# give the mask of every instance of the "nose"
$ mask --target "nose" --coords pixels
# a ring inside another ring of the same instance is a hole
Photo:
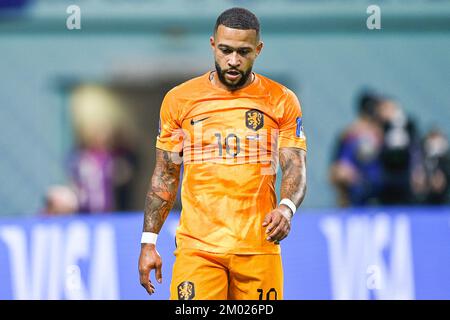
[[[240,64],[239,57],[236,51],[235,51],[229,55],[228,65],[231,67],[238,67]]]

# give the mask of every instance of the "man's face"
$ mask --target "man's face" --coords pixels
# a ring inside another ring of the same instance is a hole
[[[254,61],[263,47],[263,43],[259,41],[255,30],[242,30],[230,28],[220,24],[217,30],[215,36],[210,38],[210,43],[214,54],[216,70],[220,81],[231,90],[236,90],[243,86],[247,81],[251,73]]]
[[[385,100],[378,105],[376,111],[376,115],[381,122],[383,123],[387,123],[391,122],[398,116],[400,109],[400,108],[396,103],[395,101],[389,100]]]

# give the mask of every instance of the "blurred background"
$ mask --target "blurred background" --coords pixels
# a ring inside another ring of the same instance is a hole
[[[425,0],[331,1],[284,0],[280,1],[136,1],[0,0],[0,262],[0,282],[9,284],[0,288],[0,299],[147,298],[139,286],[136,268],[145,192],[153,169],[160,104],[165,93],[175,85],[213,69],[214,65],[209,40],[217,16],[228,7],[241,6],[250,9],[259,17],[264,48],[254,67],[255,71],[284,84],[296,93],[302,103],[305,132],[308,139],[308,192],[300,211],[298,229],[285,245],[286,279],[300,268],[305,285],[287,286],[285,296],[290,299],[450,298],[450,274],[448,270],[435,279],[430,275],[450,264],[450,196],[450,93],[450,1]],[[358,268],[361,278],[347,279],[340,274],[355,265],[349,250],[344,254],[328,242],[333,234],[344,243],[355,243],[366,234],[363,246],[350,251],[357,257],[363,252],[371,252]],[[179,199],[166,225],[167,245],[162,249],[167,257],[166,285],[155,298],[167,298],[174,233],[181,204]],[[21,276],[26,260],[32,264],[37,276],[31,294],[26,289]],[[112,287],[97,279],[112,262],[118,286]],[[368,8],[372,3],[380,7],[381,29],[369,29],[372,13]],[[442,248],[426,259],[414,251],[425,252],[439,243]],[[382,281],[376,275],[391,274],[390,287]],[[428,245],[417,241],[426,234]],[[411,256],[397,256],[406,250]],[[375,281],[371,290],[368,278]],[[410,274],[406,280],[399,275]]]

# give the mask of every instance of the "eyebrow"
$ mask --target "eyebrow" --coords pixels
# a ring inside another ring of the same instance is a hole
[[[233,51],[240,50],[252,50],[252,48],[250,47],[241,47],[237,48],[237,49],[232,47],[228,45],[223,44],[220,44],[217,46],[221,49],[232,49]]]

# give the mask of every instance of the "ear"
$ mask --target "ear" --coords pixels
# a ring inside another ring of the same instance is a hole
[[[215,41],[214,36],[211,36],[210,39],[210,45],[212,50],[214,51],[215,49]]]
[[[256,55],[259,55],[264,45],[265,44],[261,41],[260,41],[256,48]]]

